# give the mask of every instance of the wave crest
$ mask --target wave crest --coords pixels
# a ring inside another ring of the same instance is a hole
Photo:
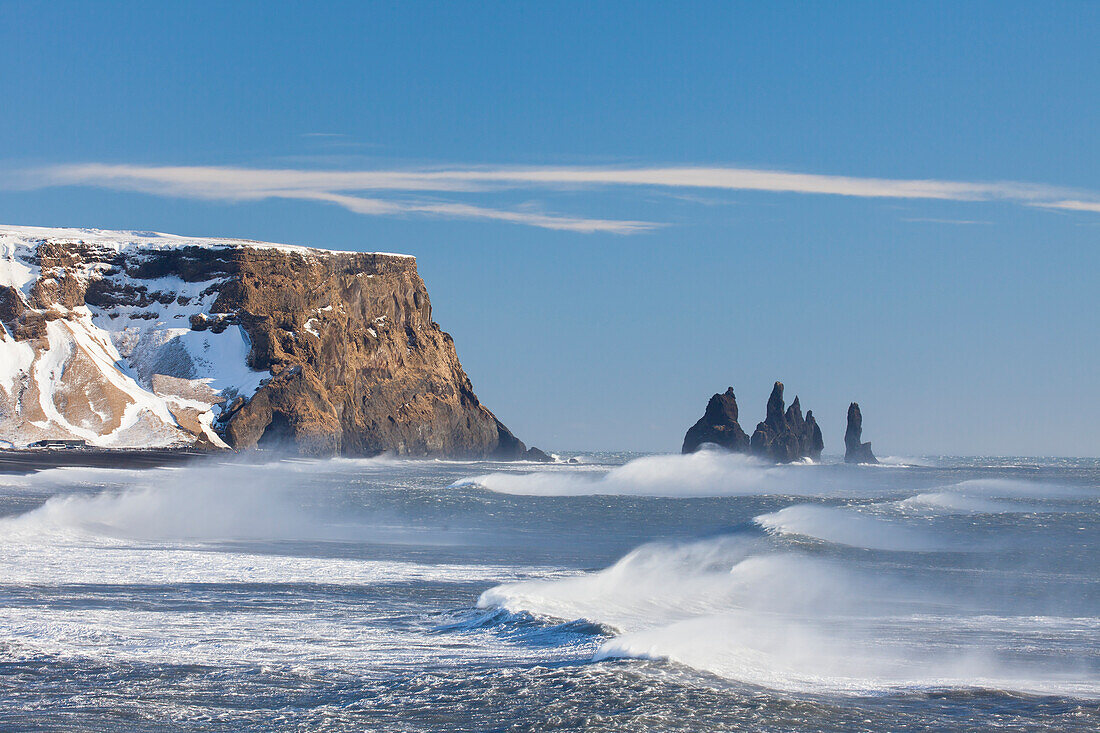
[[[853,495],[872,485],[849,471],[837,476],[815,472],[816,464],[804,463],[777,466],[746,455],[716,450],[703,450],[687,455],[657,455],[638,458],[603,473],[569,467],[523,474],[507,472],[490,473],[458,482],[455,486],[476,485],[498,493],[540,496],[625,495],[680,498],[757,495]]]
[[[864,514],[864,510],[854,507],[839,507],[808,504],[799,504],[756,517],[754,521],[767,531],[782,535],[797,535],[858,548],[897,551],[935,551],[953,549],[955,544],[926,531],[901,524],[895,521]]]
[[[1028,615],[972,616],[958,613],[957,598],[942,596],[933,583],[923,586],[855,564],[834,562],[790,551],[779,552],[766,540],[728,537],[687,544],[651,544],[638,548],[607,569],[566,578],[504,584],[482,593],[478,606],[595,623],[619,633],[597,648],[593,661],[624,657],[670,660],[738,682],[791,692],[866,694],[889,690],[947,687],[983,687],[1100,697],[1100,678],[1068,661],[1058,646],[1088,637],[1100,642],[1100,628],[1079,619]],[[1040,628],[1052,651],[1035,647],[1035,634]]]

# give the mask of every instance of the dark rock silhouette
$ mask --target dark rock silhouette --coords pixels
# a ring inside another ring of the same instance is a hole
[[[749,437],[738,424],[738,409],[733,388],[729,387],[725,393],[712,395],[704,414],[686,433],[681,452],[685,454],[697,451],[702,444],[711,443],[735,452],[748,452],[750,445]]]
[[[817,460],[824,448],[821,431],[810,411],[803,417],[798,396],[784,412],[783,384],[776,381],[768,401],[767,414],[764,422],[759,423],[750,440],[751,450],[757,456],[782,463],[791,462],[806,457]]]
[[[510,430],[496,419],[498,442],[497,448],[489,457],[499,460],[523,460],[543,462],[552,462],[553,458],[534,446],[528,448],[525,443],[513,435]]]
[[[806,421],[809,433],[809,443],[807,453],[808,456],[815,460],[819,459],[824,447],[824,445],[822,433],[813,415],[812,410],[808,410],[806,414]]]
[[[847,426],[845,436],[845,463],[862,463],[877,464],[878,462],[872,451],[870,442],[861,442],[862,434],[862,416],[859,404],[854,402],[849,405],[847,416]]]
[[[541,462],[553,462],[554,459],[549,455],[536,447],[531,446],[523,455],[523,460]]]
[[[804,416],[797,396],[789,408],[785,409],[782,382],[776,382],[768,402],[766,419],[758,425],[751,438],[743,431],[738,422],[738,409],[732,387],[722,394],[716,394],[710,399],[704,415],[686,434],[682,449],[682,453],[692,453],[705,443],[712,443],[735,452],[749,453],[778,462],[790,462],[806,457],[818,459],[823,449],[822,433],[811,411]]]

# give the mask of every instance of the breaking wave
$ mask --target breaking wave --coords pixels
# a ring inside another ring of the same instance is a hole
[[[733,610],[726,614],[689,619],[619,637],[605,643],[595,655],[595,661],[620,657],[671,660],[739,682],[796,693],[833,693],[863,695],[881,692],[954,688],[983,688],[1035,694],[1064,694],[1088,698],[1100,697],[1100,678],[1083,674],[1071,663],[1055,656],[1027,659],[1025,646],[1012,637],[1055,629],[1066,639],[1082,632],[1097,636],[1096,627],[1079,628],[1075,619],[1033,618],[1021,623],[1011,619],[985,618],[972,623],[944,617],[868,620],[860,625],[834,618],[791,618]],[[1002,625],[997,631],[987,631],[986,625]]]
[[[454,485],[476,485],[498,493],[541,496],[628,495],[663,497],[703,497],[770,494],[781,495],[857,495],[870,488],[871,483],[852,474],[835,475],[818,473],[814,464],[773,465],[745,455],[715,450],[704,450],[692,454],[648,456],[636,459],[603,473],[581,470],[546,470],[525,474],[498,472],[467,479]]]
[[[828,604],[839,587],[848,587],[854,580],[839,564],[806,556],[772,552],[758,539],[731,536],[690,543],[676,544],[654,543],[639,547],[605,570],[559,579],[535,580],[497,586],[484,592],[477,603],[480,608],[502,608],[513,613],[526,612],[549,617],[567,619],[586,619],[625,632],[644,626],[654,619],[670,619],[716,612],[735,606],[762,607],[785,605],[787,609],[808,612]],[[800,590],[795,594],[787,594],[784,585],[795,582]]]
[[[899,502],[899,506],[907,509],[941,511],[956,513],[973,514],[1027,513],[1045,510],[1041,507],[1029,504],[991,499],[949,491],[920,494]]]
[[[967,480],[935,490],[918,494],[897,503],[900,508],[913,511],[965,514],[1039,514],[1071,511],[1075,508],[1066,503],[1092,499],[1097,493],[1091,489],[1032,481],[998,478]]]
[[[782,535],[796,535],[859,548],[898,551],[940,551],[956,548],[956,543],[918,528],[903,525],[896,521],[867,514],[866,509],[805,504],[800,504],[756,517],[754,521],[767,531]]]
[[[882,467],[900,467],[904,468],[913,467],[933,467],[935,464],[927,459],[921,458],[898,456],[877,456],[878,464],[862,464],[865,465],[876,465]]]
[[[4,477],[3,482],[31,493],[53,493],[41,506],[21,515],[0,519],[0,534],[11,540],[59,540],[94,537],[133,540],[192,540],[196,541],[271,540],[333,540],[369,537],[369,518],[340,515],[331,508],[312,504],[302,486],[321,475],[360,473],[367,470],[392,468],[397,462],[385,457],[369,459],[338,459],[330,461],[288,460],[268,463],[214,462],[153,469],[56,468],[25,476]],[[58,488],[68,489],[65,493],[55,493]]]
[[[1016,614],[1009,608],[1001,615],[967,615],[958,611],[959,598],[928,584],[923,587],[898,576],[789,551],[779,552],[765,540],[727,537],[688,544],[655,544],[642,546],[605,570],[566,578],[510,583],[494,587],[481,595],[478,607],[597,624],[619,633],[596,650],[593,661],[623,657],[669,660],[743,683],[796,693],[872,694],[879,691],[949,687],[983,687],[1031,692],[1057,692],[1089,697],[1100,696],[1100,674],[1080,668],[1059,651],[1059,644],[1091,639],[1100,643],[1100,624],[1094,619]],[[1051,641],[1037,644],[1039,631]]]
[[[1080,500],[1100,497],[1100,492],[1093,488],[1048,483],[1039,481],[999,478],[984,478],[962,481],[950,487],[953,492],[996,498],[1045,500],[1050,499]]]

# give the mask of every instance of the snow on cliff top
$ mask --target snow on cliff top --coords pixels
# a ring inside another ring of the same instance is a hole
[[[248,247],[266,249],[274,249],[305,254],[315,252],[344,252],[340,250],[238,239],[198,237],[190,237],[147,231],[119,231],[79,228],[60,228],[0,225],[0,239],[16,239],[19,244],[30,244],[45,240],[61,242],[85,242],[109,247],[119,251],[132,247],[150,249],[168,249],[190,246],[221,248]],[[397,257],[414,258],[410,255],[384,252],[364,253]]]

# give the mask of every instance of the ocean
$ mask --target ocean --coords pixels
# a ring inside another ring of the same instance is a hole
[[[238,461],[224,459],[153,469],[56,468],[25,476],[0,476],[0,730],[115,731],[720,731],[1099,730],[1100,726],[1100,459],[897,457],[877,466],[849,466],[835,461],[772,467],[738,455],[704,452],[688,456],[570,453],[579,463],[532,464],[366,459]]]

